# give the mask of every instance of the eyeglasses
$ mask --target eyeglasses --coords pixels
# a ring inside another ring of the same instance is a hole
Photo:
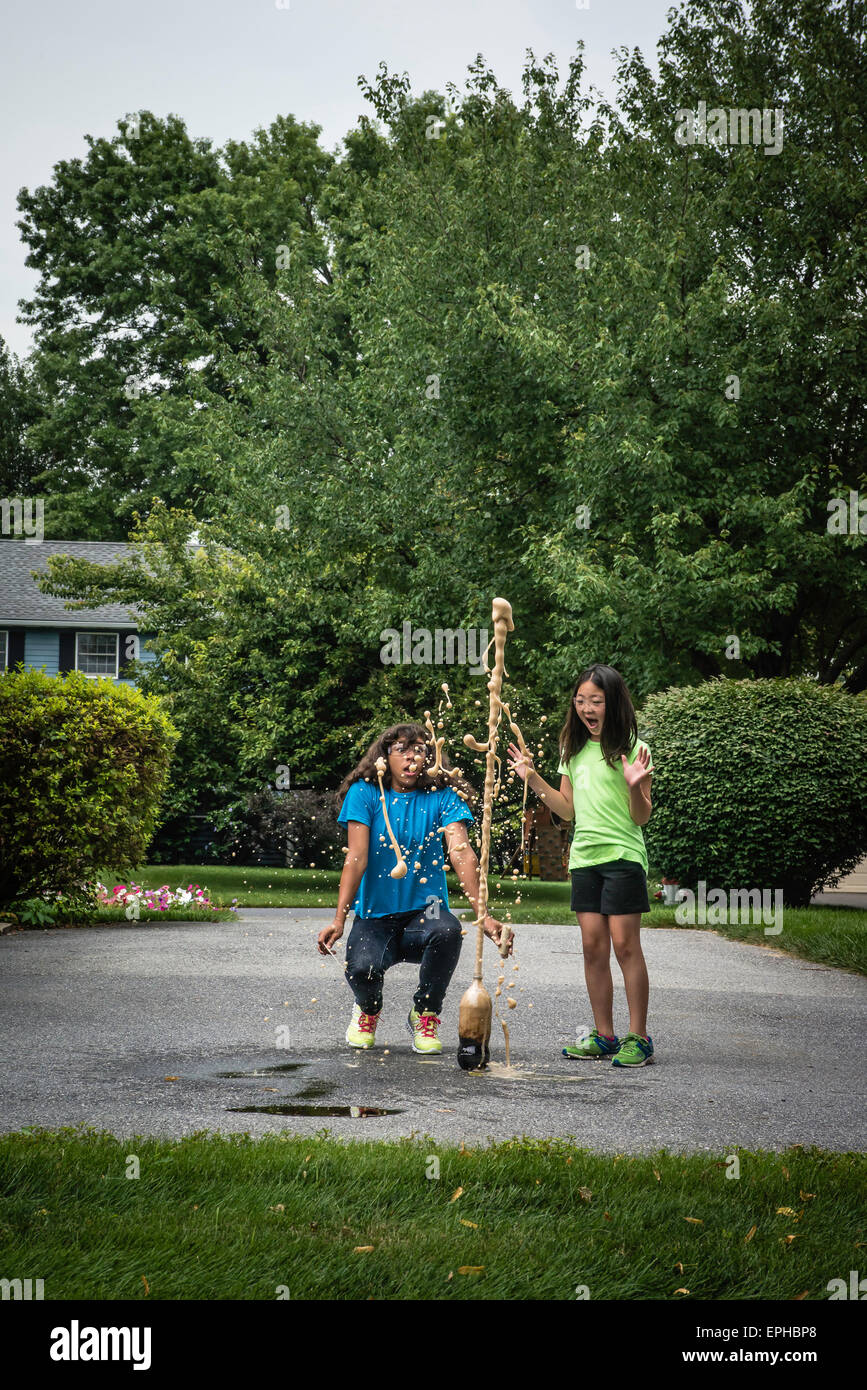
[[[413,745],[406,744],[401,740],[390,745],[388,750],[390,754],[395,753],[401,754],[406,751],[410,750],[419,757],[428,755],[428,745],[421,743],[417,743]]]

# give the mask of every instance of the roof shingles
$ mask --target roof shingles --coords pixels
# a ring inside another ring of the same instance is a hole
[[[91,624],[116,624],[124,627],[139,626],[135,613],[122,605],[112,604],[90,609],[67,609],[65,599],[44,594],[30,572],[47,570],[48,556],[56,554],[66,554],[105,564],[127,557],[134,548],[127,543],[104,541],[93,542],[44,540],[37,545],[18,540],[0,541],[0,628],[10,625],[55,624],[59,627],[82,627]]]

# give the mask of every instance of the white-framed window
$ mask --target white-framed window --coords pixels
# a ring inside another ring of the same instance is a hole
[[[0,630],[0,671],[5,671],[8,667],[8,647],[9,637],[8,630]]]
[[[76,636],[76,646],[75,667],[85,675],[95,677],[118,677],[118,633],[96,633],[78,632]]]

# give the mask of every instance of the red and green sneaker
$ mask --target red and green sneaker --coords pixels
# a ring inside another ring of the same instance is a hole
[[[414,1007],[407,1018],[407,1027],[413,1039],[412,1048],[414,1052],[427,1055],[437,1055],[442,1053],[442,1044],[437,1034],[442,1020],[432,1012],[419,1013]]]
[[[353,1014],[345,1034],[346,1042],[357,1048],[368,1048],[374,1046],[376,1029],[380,1014],[371,1015],[362,1012],[356,1003],[353,1008]]]
[[[635,1067],[648,1065],[653,1062],[654,1052],[652,1040],[649,1036],[644,1036],[633,1033],[628,1033],[621,1042],[620,1046],[612,1060],[612,1065],[618,1067]]]
[[[562,1049],[562,1055],[575,1059],[599,1059],[611,1057],[616,1053],[620,1044],[617,1036],[609,1037],[602,1035],[595,1029],[589,1030],[585,1028],[577,1037],[576,1043]]]

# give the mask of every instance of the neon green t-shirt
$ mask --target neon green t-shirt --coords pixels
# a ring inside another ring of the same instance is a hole
[[[569,777],[572,785],[575,826],[569,861],[569,869],[587,867],[620,859],[625,859],[640,863],[646,873],[649,867],[642,828],[632,820],[629,809],[629,790],[619,760],[613,768],[605,762],[600,743],[588,739],[583,748],[567,764],[559,764],[558,772]],[[649,747],[639,739],[627,759],[631,765],[640,750]]]

